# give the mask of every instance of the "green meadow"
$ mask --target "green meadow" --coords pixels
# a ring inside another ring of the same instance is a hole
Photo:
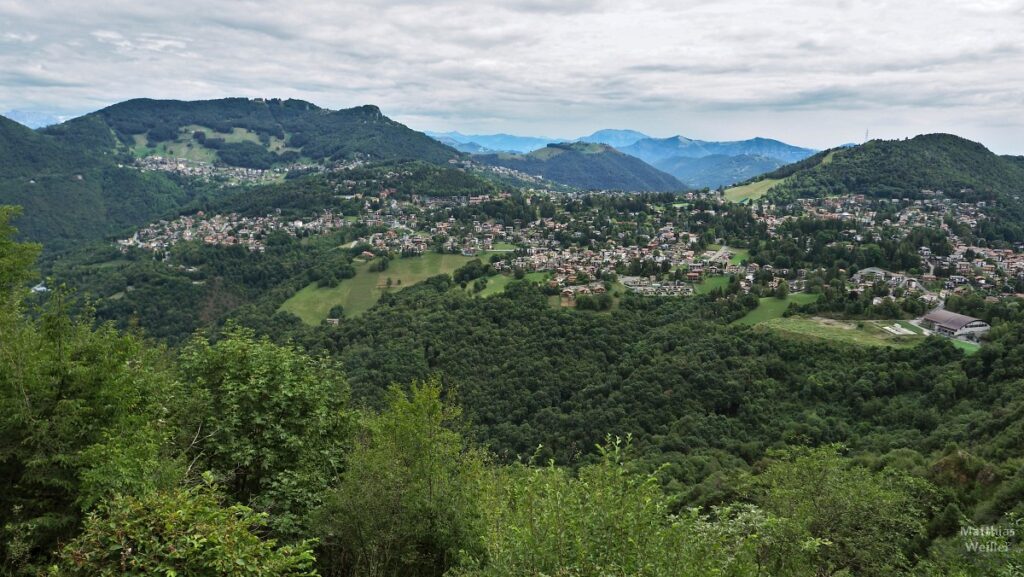
[[[370,271],[368,262],[356,264],[356,276],[342,281],[335,287],[318,287],[315,283],[308,285],[282,304],[280,310],[294,314],[308,324],[317,324],[328,317],[329,310],[337,305],[342,305],[346,318],[361,314],[373,306],[387,289],[387,278],[392,279],[391,290],[398,290],[440,274],[451,274],[473,258],[480,258],[486,261],[487,254],[476,257],[448,254],[428,253],[418,257],[399,258],[392,261],[387,270],[382,272]]]
[[[807,293],[795,293],[788,295],[786,299],[781,299],[774,297],[767,297],[761,298],[758,307],[740,319],[736,321],[736,324],[747,325],[752,325],[762,323],[769,320],[782,317],[785,312],[791,303],[804,304],[815,302],[820,295]]]

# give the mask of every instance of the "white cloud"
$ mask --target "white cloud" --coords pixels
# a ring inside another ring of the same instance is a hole
[[[1004,152],[1024,153],[1019,133],[1024,103],[1024,1],[882,0],[804,2],[785,0],[703,2],[695,0],[372,0],[288,2],[284,0],[179,1],[170,3],[142,3],[126,0],[33,2],[0,0],[0,108],[83,111],[132,97],[209,98],[233,95],[296,97],[334,108],[374,102],[390,115],[417,128],[577,135],[608,126],[631,127],[661,135],[680,133],[703,138],[739,138],[762,134],[820,147],[856,139],[867,127],[877,136],[897,137],[932,131],[958,132]]]

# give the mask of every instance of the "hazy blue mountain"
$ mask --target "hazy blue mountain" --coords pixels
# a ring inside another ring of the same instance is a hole
[[[476,135],[467,135],[456,132],[426,132],[427,135],[438,140],[445,138],[462,144],[472,143],[493,151],[526,153],[543,148],[551,143],[563,141],[563,140],[543,137],[521,136],[506,134]]]
[[[2,114],[7,118],[33,129],[54,125],[64,121],[66,117],[54,115],[46,112],[27,110],[10,110]]]
[[[674,177],[653,167],[634,157],[622,153],[609,145],[586,143],[555,143],[527,154],[497,154],[476,156],[475,160],[488,164],[510,168],[533,175],[539,175],[552,181],[587,190],[664,191],[682,190],[684,186]]]
[[[576,141],[581,142],[597,143],[609,145],[619,149],[633,144],[640,140],[651,138],[647,135],[638,131],[618,129],[603,129],[595,132],[588,136],[579,137]]]
[[[758,155],[744,155],[732,156],[716,154],[702,157],[675,157],[661,160],[655,163],[655,167],[674,176],[690,188],[709,188],[713,189],[745,181],[760,175],[777,169],[787,163],[774,158]]]
[[[816,154],[815,150],[793,146],[773,139],[757,138],[741,141],[729,141],[721,142],[694,140],[679,136],[662,139],[643,139],[621,149],[625,153],[635,156],[651,164],[675,157],[688,157],[695,158],[716,155],[734,156],[749,155],[757,155],[776,159],[786,163],[795,162]]]
[[[446,136],[436,136],[432,138],[459,151],[470,154],[487,154],[499,152],[485,147],[475,142],[470,141],[466,142],[461,142],[450,137]]]

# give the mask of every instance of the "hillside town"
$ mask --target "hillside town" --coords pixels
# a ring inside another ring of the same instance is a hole
[[[260,217],[248,217],[233,213],[206,216],[201,210],[192,216],[183,216],[171,221],[162,220],[139,230],[129,238],[118,240],[116,244],[123,253],[135,248],[153,252],[163,252],[180,242],[195,241],[214,246],[242,246],[253,252],[265,252],[267,237],[276,231],[295,237],[326,233],[348,225],[342,215],[327,210],[306,220],[283,218],[279,215],[267,215]]]

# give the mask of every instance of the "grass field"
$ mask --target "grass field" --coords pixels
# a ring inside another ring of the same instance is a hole
[[[393,282],[391,290],[399,290],[440,274],[451,274],[473,258],[459,255],[428,253],[419,257],[401,258],[392,261],[385,272],[369,272],[369,263],[360,263],[355,266],[357,272],[355,277],[343,280],[334,288],[319,288],[315,283],[305,287],[281,305],[280,310],[294,314],[308,324],[317,324],[326,319],[331,308],[340,304],[344,309],[346,317],[357,316],[372,307],[386,290],[386,279],[390,277]],[[486,261],[487,255],[481,255],[480,259]]]
[[[146,135],[141,134],[133,135],[134,143],[131,149],[134,156],[143,156],[156,155],[193,161],[211,163],[216,162],[218,158],[216,151],[206,147],[196,141],[193,135],[195,131],[203,131],[211,138],[222,138],[228,143],[238,143],[245,142],[260,143],[258,134],[247,129],[236,127],[229,133],[220,133],[199,125],[188,125],[180,129],[178,138],[173,141],[163,142],[154,148],[148,148]],[[270,151],[279,153],[290,150],[299,151],[286,145],[286,140],[275,137],[271,137],[267,146]]]
[[[515,278],[511,275],[503,274],[488,277],[488,283],[484,290],[475,294],[479,297],[487,297],[497,295],[503,293],[508,285]],[[467,284],[467,292],[472,294],[472,283]]]
[[[777,331],[814,338],[831,340],[865,346],[880,346],[913,347],[925,339],[922,335],[906,336],[898,336],[885,331],[883,327],[893,325],[894,321],[888,320],[866,321],[842,321],[815,317],[813,318],[793,316],[784,318],[776,318],[765,321],[760,325]]]
[[[974,354],[980,350],[981,346],[977,344],[963,341],[957,339],[953,339],[952,342],[955,347],[960,349],[964,351],[968,355]]]
[[[732,202],[741,203],[750,200],[756,200],[766,195],[770,188],[783,181],[779,179],[765,179],[747,185],[739,186],[726,189],[724,193],[725,199]]]
[[[740,319],[734,322],[735,324],[746,325],[752,325],[762,323],[774,319],[782,317],[785,312],[791,303],[804,304],[808,304],[817,300],[821,296],[817,294],[801,293],[789,294],[786,299],[780,299],[773,297],[767,297],[761,298],[758,307]]]
[[[514,280],[514,276],[507,274],[501,274],[488,277],[488,283],[485,289],[478,293],[472,293],[472,283],[468,283],[465,289],[467,293],[480,297],[489,297],[503,293],[509,284]],[[544,282],[549,278],[549,274],[544,272],[535,272],[524,275],[523,280],[533,283],[540,283]]]
[[[734,248],[730,247],[730,251],[734,252],[734,256],[730,259],[730,264],[737,265],[741,264],[745,260],[749,260],[750,254],[748,249],[742,249]]]
[[[914,325],[908,321],[901,320],[895,322],[905,329],[910,331],[918,335],[924,335],[924,330],[918,326]]]
[[[747,185],[731,187],[724,191],[724,196],[726,200],[733,202],[740,203],[752,200],[756,200],[766,195],[771,188],[787,179],[765,179]],[[819,165],[826,165],[831,163],[837,151],[833,151],[825,156]]]
[[[729,278],[728,276],[717,276],[713,277],[707,277],[701,282],[694,285],[695,293],[699,295],[707,294],[719,287],[723,289],[728,286]]]

